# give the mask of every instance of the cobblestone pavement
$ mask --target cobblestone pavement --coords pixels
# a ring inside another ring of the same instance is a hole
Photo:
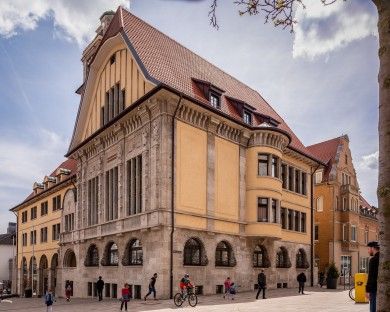
[[[305,295],[298,295],[297,289],[284,289],[270,290],[266,300],[255,300],[255,292],[238,293],[235,300],[226,300],[221,297],[216,295],[210,296],[199,296],[199,302],[197,308],[192,308],[186,304],[179,308],[175,307],[172,300],[147,300],[149,301],[134,300],[129,303],[128,311],[151,311],[166,312],[175,309],[179,309],[186,311],[239,312],[264,311],[284,311],[288,312],[303,311],[348,311],[361,312],[369,310],[368,304],[356,304],[348,297],[348,291],[340,290],[330,291],[330,290],[315,288],[308,288]],[[63,299],[58,299],[53,308],[53,312],[81,312],[94,311],[99,312],[116,311],[120,311],[120,304],[119,300],[110,299],[99,302],[95,299],[77,299],[67,302]],[[4,302],[0,303],[0,311],[26,311],[30,312],[47,311],[42,299],[36,298],[12,298],[12,304]]]

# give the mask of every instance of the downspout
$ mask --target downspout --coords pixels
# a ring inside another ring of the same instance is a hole
[[[183,97],[180,92],[180,97],[172,117],[172,122],[171,145],[171,182],[172,180],[171,187],[171,222],[170,245],[170,299],[174,298],[173,297],[173,245],[175,225],[174,224],[174,214],[175,192],[175,177],[174,173],[175,157],[175,119]]]
[[[310,280],[311,286],[312,288],[314,285],[314,236],[313,237],[314,230],[314,180],[313,178],[315,173],[321,165],[318,165],[315,170],[311,173],[311,185],[310,183],[311,191],[311,217],[310,215],[311,221],[311,232],[310,236],[311,242],[310,256],[311,270],[311,276]]]

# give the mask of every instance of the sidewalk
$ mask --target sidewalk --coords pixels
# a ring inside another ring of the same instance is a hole
[[[172,300],[147,300],[149,301],[134,300],[129,303],[129,311],[153,311],[166,312],[175,309],[182,309],[186,311],[209,311],[218,312],[237,311],[241,312],[264,311],[285,311],[289,312],[314,311],[343,311],[366,312],[369,308],[367,304],[356,304],[348,297],[348,290],[331,290],[316,288],[308,288],[305,295],[298,295],[297,289],[275,289],[268,292],[266,300],[255,300],[255,292],[238,293],[235,300],[223,300],[222,295],[202,296],[198,296],[199,301],[198,306],[194,308],[189,307],[187,302],[180,308],[175,307]],[[116,299],[107,299],[99,302],[95,299],[79,299],[77,298],[68,303],[63,299],[57,300],[53,307],[53,312],[79,312],[94,311],[99,312],[116,311],[120,311],[120,301]],[[31,299],[19,298],[13,298],[13,304],[5,303],[0,303],[0,311],[24,311],[33,312],[46,311],[44,304],[42,299],[35,298]]]

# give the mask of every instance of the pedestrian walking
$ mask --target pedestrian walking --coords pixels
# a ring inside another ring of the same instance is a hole
[[[224,298],[229,297],[230,292],[229,292],[231,284],[231,282],[230,277],[227,277],[224,283],[224,294],[223,298],[226,299]]]
[[[319,275],[319,284],[321,288],[323,287],[325,280],[325,276],[324,272],[320,272]]]
[[[65,290],[65,293],[66,301],[69,302],[72,294],[72,288],[70,284],[68,284]]]
[[[368,278],[366,286],[366,296],[370,303],[370,312],[375,312],[376,310],[377,283],[379,263],[379,259],[380,253],[379,254],[380,247],[378,242],[372,241],[367,244],[368,252],[371,257],[369,263],[369,267]]]
[[[298,274],[297,279],[299,286],[299,293],[304,294],[304,285],[306,281],[306,274],[305,276],[304,272],[300,272],[302,273]]]
[[[266,275],[264,274],[264,270],[260,270],[262,271],[258,274],[258,291],[256,297],[257,300],[260,294],[262,290],[263,292],[263,299],[266,299],[265,294],[267,282],[266,284]]]
[[[125,311],[129,311],[127,309],[127,304],[130,300],[130,292],[129,285],[130,284],[126,283],[124,284],[124,288],[122,288],[121,295],[122,293],[121,301],[121,305],[120,309],[122,312],[123,306],[125,307]]]
[[[155,274],[151,277],[149,284],[149,290],[147,294],[146,294],[144,298],[145,302],[147,298],[152,292],[153,294],[154,300],[156,300],[156,291],[155,287],[157,276],[158,276],[157,273],[153,273]]]
[[[45,302],[45,303],[47,307],[46,311],[48,312],[52,312],[52,308],[54,301],[55,303],[55,298],[54,294],[53,294],[51,289],[49,289],[46,293],[44,298]]]
[[[230,285],[229,290],[229,295],[233,301],[235,298],[235,296],[237,292],[237,287],[235,283],[233,281]]]
[[[101,276],[100,275],[96,284],[97,291],[98,295],[99,301],[102,301],[103,295],[104,281],[103,281]]]

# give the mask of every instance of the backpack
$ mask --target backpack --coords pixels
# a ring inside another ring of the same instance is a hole
[[[53,303],[52,294],[48,293],[47,295],[46,293],[46,304],[48,305],[52,305]]]

